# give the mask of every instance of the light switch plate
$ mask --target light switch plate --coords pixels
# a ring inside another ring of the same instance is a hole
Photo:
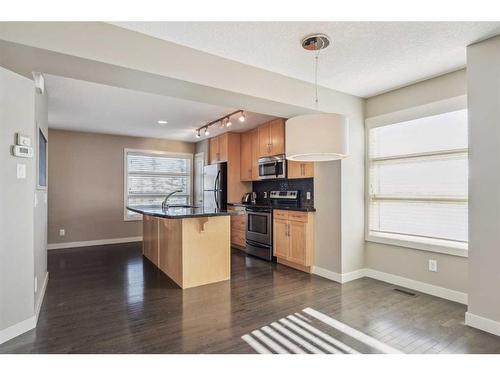
[[[26,177],[26,164],[18,163],[17,166],[17,179],[25,179]]]
[[[308,191],[306,194],[306,199],[309,200],[311,199],[311,193]]]

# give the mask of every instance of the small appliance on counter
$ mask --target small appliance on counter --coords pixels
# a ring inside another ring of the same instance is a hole
[[[273,207],[278,209],[282,206],[298,206],[299,198],[299,191],[270,191],[270,205],[251,205],[246,207],[247,224],[246,231],[246,253],[269,261],[274,261],[273,250],[272,213]]]
[[[252,193],[245,193],[245,194],[242,198],[241,203],[246,204],[256,204],[256,202],[257,194],[254,192],[250,192]]]

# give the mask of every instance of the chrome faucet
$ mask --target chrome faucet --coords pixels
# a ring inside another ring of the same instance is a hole
[[[183,191],[181,190],[177,190],[168,194],[165,198],[162,203],[162,209],[164,210],[169,208],[169,205],[167,203],[168,199],[173,195],[177,193],[181,193]]]

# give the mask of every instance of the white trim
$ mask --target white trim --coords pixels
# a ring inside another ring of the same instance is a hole
[[[466,325],[495,335],[500,336],[500,322],[467,312],[466,311],[465,318],[465,323]]]
[[[365,119],[365,124],[368,129],[376,127],[388,125],[400,122],[404,122],[414,120],[419,118],[426,117],[467,109],[467,94],[458,96],[422,105],[380,115],[371,117]]]
[[[314,274],[328,279],[339,283],[343,283],[342,282],[341,274],[316,266],[312,266],[312,273]]]
[[[342,274],[331,271],[320,267],[314,266],[312,269],[312,273],[339,283],[343,284],[359,278],[368,277],[388,283],[417,291],[452,301],[467,305],[468,301],[468,294],[462,292],[426,283],[419,281],[388,273],[368,268],[360,269],[350,272]]]
[[[47,249],[50,250],[71,248],[82,247],[103,245],[112,244],[116,244],[134,242],[142,242],[142,236],[138,236],[136,237],[117,238],[111,239],[93,240],[72,242],[58,243],[48,244]]]
[[[468,297],[466,293],[461,292],[430,284],[396,275],[387,273],[372,269],[365,269],[365,276],[371,278],[407,288],[456,302],[467,305]]]
[[[25,320],[8,327],[0,331],[0,344],[10,340],[36,327],[36,316],[31,316]]]
[[[38,321],[39,315],[41,307],[42,306],[46,290],[49,278],[49,274],[50,273],[46,272],[39,299],[35,308],[35,314],[36,324]]]
[[[346,283],[351,281],[357,279],[361,278],[365,276],[365,269],[360,269],[346,273],[341,274],[336,272],[325,269],[317,266],[313,266],[312,273],[317,275],[339,283]]]
[[[398,239],[395,235],[391,236],[375,235],[369,232],[365,237],[365,241],[371,242],[385,244],[407,248],[439,253],[461,257],[468,257],[468,244],[464,244],[462,248],[457,241],[456,246],[446,246],[445,243],[453,243],[453,241],[437,240],[433,240],[428,238],[424,238],[425,242],[417,241],[418,237],[400,235]]]

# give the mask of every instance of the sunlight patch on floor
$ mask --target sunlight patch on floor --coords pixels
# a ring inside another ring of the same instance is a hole
[[[401,354],[402,352],[370,336],[312,308],[306,308],[300,313],[288,316],[242,336],[242,339],[258,353],[263,354],[270,354],[274,353],[281,354],[359,354],[360,352],[339,339],[326,332],[322,325],[328,326],[332,330],[342,336],[363,344],[378,353],[395,354]]]

